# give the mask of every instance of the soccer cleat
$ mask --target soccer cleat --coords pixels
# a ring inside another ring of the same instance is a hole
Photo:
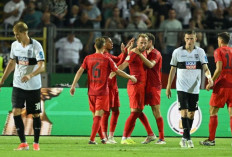
[[[194,148],[194,145],[192,140],[187,140],[188,148]]]
[[[142,142],[140,143],[144,144],[147,144],[153,141],[155,141],[156,137],[155,135],[151,136],[147,136],[145,140]]]
[[[215,140],[211,141],[208,139],[204,140],[206,141],[202,141],[198,142],[201,144],[199,145],[210,146],[215,146],[215,141],[213,141]]]
[[[40,147],[38,143],[34,143],[33,146],[33,150],[38,151],[40,150]]]
[[[160,139],[154,144],[166,144],[166,141],[161,139]]]
[[[91,141],[91,140],[87,143],[90,144],[98,144],[94,141]]]
[[[122,140],[121,139],[121,144],[132,144],[126,139]]]
[[[116,144],[117,143],[114,139],[114,137],[109,137],[106,143],[109,144]]]
[[[187,140],[183,138],[182,138],[179,144],[180,144],[181,148],[187,148]]]
[[[131,144],[136,144],[136,142],[129,137],[128,139],[127,137],[127,141]]]
[[[29,150],[29,145],[26,143],[22,143],[18,146],[19,147],[13,150]]]
[[[107,140],[105,139],[101,139],[101,143],[104,144],[108,143],[107,142]]]

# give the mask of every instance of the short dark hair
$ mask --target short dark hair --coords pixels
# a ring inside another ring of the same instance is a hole
[[[221,32],[223,33],[218,33],[218,37],[222,39],[224,44],[228,44],[230,39],[230,34],[227,32]]]
[[[105,43],[105,39],[101,37],[97,38],[96,37],[95,44],[97,49],[99,49],[103,48],[103,47]]]
[[[148,41],[152,41],[153,45],[155,42],[155,36],[154,35],[150,33],[146,33],[146,34],[148,37]]]
[[[196,36],[196,32],[193,30],[188,30],[184,33],[190,35],[191,34],[195,34]]]
[[[106,36],[102,36],[102,38],[104,38],[106,40],[110,39],[110,37]]]

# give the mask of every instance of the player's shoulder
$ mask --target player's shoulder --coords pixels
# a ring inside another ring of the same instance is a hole
[[[31,39],[31,44],[35,45],[36,46],[41,46],[41,43],[36,40],[31,38],[30,41]]]
[[[204,49],[200,47],[196,46],[195,47],[195,48],[198,52],[205,53]]]

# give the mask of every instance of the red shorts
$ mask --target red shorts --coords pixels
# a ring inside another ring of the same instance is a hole
[[[145,104],[149,104],[151,106],[160,105],[161,89],[159,89],[155,87],[148,87],[150,88],[146,88],[145,97]]]
[[[232,107],[232,88],[214,88],[213,91],[210,101],[210,105],[216,107],[223,108],[225,105],[226,102],[228,107]]]
[[[145,89],[145,84],[140,83],[138,84],[129,84],[127,85],[128,97],[129,95],[130,108],[137,109],[144,109],[144,105]]]
[[[100,96],[95,96],[89,95],[89,102],[90,112],[91,110],[94,114],[96,112],[94,111],[100,110],[109,111],[109,97],[108,95]]]
[[[109,87],[109,106],[110,108],[115,107],[119,107],[120,105],[119,96],[118,89],[110,89]]]

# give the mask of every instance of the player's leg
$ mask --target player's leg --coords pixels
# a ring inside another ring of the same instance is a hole
[[[14,119],[15,126],[21,143],[15,150],[27,150],[29,149],[29,145],[27,144],[24,132],[24,124],[21,116],[22,108],[24,108],[25,99],[25,95],[26,95],[24,90],[14,87],[13,86],[12,97],[12,103],[13,111],[12,111]]]
[[[110,129],[109,136],[108,138],[109,142],[115,144],[113,143],[117,143],[114,139],[114,134],[118,120],[119,115],[120,111],[119,113],[119,107],[113,107],[112,109],[111,107],[112,113],[112,114],[110,122]]]
[[[231,134],[232,136],[232,107],[228,107],[229,114],[230,118],[230,122]],[[231,103],[231,105],[232,105],[232,104]]]
[[[108,125],[108,121],[110,114],[110,112],[109,111],[105,111],[102,117],[102,122],[101,127],[102,125],[102,131],[105,137],[107,138],[107,133]]]
[[[153,114],[156,120],[157,125],[159,133],[159,141],[158,139],[157,144],[166,144],[165,140],[164,139],[164,124],[163,117],[161,115],[160,109],[160,105],[153,105],[151,106]]]
[[[40,89],[36,90],[32,90],[29,92],[28,93],[26,99],[26,104],[27,114],[32,114],[33,116],[33,122],[34,138],[33,149],[38,151],[39,150],[40,150],[39,144],[39,140],[41,127],[41,122],[40,115],[41,111],[40,96]]]

